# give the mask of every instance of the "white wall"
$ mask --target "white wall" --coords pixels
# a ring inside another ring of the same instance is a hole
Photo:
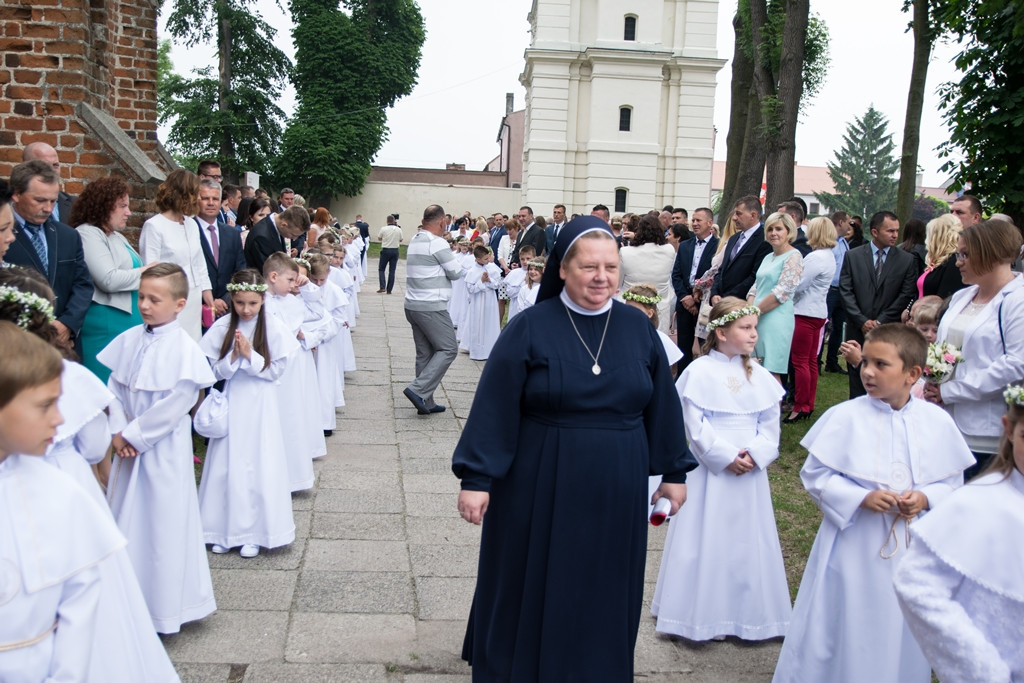
[[[371,181],[366,183],[360,195],[353,197],[344,197],[334,200],[331,205],[332,214],[342,223],[351,223],[359,213],[371,227],[371,236],[375,241],[378,228],[386,224],[386,215],[398,212],[406,245],[416,231],[425,208],[432,204],[440,204],[450,214],[457,216],[469,209],[474,217],[481,215],[487,216],[499,211],[513,216],[522,204],[521,190],[517,188],[439,185],[427,184]]]

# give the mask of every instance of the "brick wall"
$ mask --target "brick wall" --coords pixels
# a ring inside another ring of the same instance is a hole
[[[118,156],[107,142],[110,134],[127,136],[164,174],[170,170],[170,160],[157,140],[156,82],[158,0],[5,0],[0,7],[0,121],[0,176],[8,177],[13,166],[21,161],[21,149],[32,141],[43,141],[57,148],[65,192],[78,195],[89,180],[114,174],[123,176],[131,183],[136,226],[154,211],[155,179]],[[88,104],[111,115],[120,131],[98,131],[81,118],[80,102]]]

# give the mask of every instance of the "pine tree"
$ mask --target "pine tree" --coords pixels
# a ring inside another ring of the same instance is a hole
[[[343,0],[341,9],[337,0],[291,0],[296,61],[294,77],[298,107],[283,136],[281,157],[274,170],[277,176],[318,204],[340,194],[354,196],[363,187],[373,158],[387,138],[387,109],[413,90],[425,33],[422,15],[414,0]]]
[[[895,176],[899,166],[899,160],[894,153],[896,148],[892,133],[887,132],[888,120],[870,105],[866,113],[847,126],[843,147],[835,152],[836,161],[825,164],[836,189],[835,193],[814,193],[819,202],[835,211],[840,210],[865,217],[865,222],[874,213],[881,210],[895,210],[898,182]]]

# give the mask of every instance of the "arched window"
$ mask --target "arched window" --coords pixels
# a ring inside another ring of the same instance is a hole
[[[620,114],[619,125],[619,131],[628,132],[631,130],[631,120],[632,108],[628,106],[622,106],[619,110]]]
[[[624,41],[636,41],[636,29],[637,17],[632,15],[626,15],[624,22]]]
[[[626,212],[628,190],[625,188],[618,188],[615,190],[614,213],[622,213]]]

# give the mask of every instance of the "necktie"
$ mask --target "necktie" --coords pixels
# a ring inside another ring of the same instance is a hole
[[[214,258],[215,263],[219,264],[219,244],[216,224],[210,224],[208,228],[210,235],[211,250]]]
[[[730,256],[730,260],[734,260],[743,243],[745,235],[740,234],[731,252]]]
[[[31,224],[25,223],[26,232],[38,256],[43,267],[44,272],[48,272],[48,261],[44,233],[43,235],[44,225]]]
[[[884,265],[885,255],[883,250],[879,249],[876,253],[875,265],[875,269],[876,281],[880,280],[883,266]]]

